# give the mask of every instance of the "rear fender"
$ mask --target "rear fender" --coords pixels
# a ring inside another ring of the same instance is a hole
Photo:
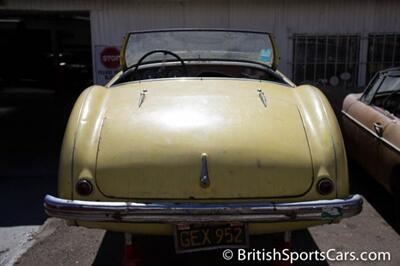
[[[64,136],[60,160],[58,179],[58,189],[60,197],[73,199],[73,188],[77,178],[81,176],[85,176],[89,179],[94,178],[94,173],[97,149],[98,135],[103,117],[102,114],[103,104],[107,90],[103,87],[99,86],[92,86],[82,92],[75,104],[71,113]]]
[[[307,85],[296,87],[295,92],[304,124],[312,154],[315,182],[327,175],[335,181],[337,197],[345,197],[349,195],[347,162],[343,139],[338,122],[330,104],[324,94],[315,87]]]

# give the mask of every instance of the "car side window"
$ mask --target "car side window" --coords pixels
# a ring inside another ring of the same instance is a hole
[[[393,92],[399,90],[400,86],[400,78],[396,76],[387,76],[382,83],[377,92],[378,93],[384,93]]]
[[[373,80],[369,83],[368,87],[365,92],[362,96],[360,100],[368,104],[370,104],[376,92],[380,86],[382,82],[383,78],[384,79],[382,75],[378,74],[372,79]]]
[[[388,74],[385,78],[379,87],[372,100],[369,104],[377,106],[398,117],[400,116],[400,77],[396,75],[392,75]]]

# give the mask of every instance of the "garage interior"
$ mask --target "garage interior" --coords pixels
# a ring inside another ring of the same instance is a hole
[[[0,58],[2,58],[0,66],[0,160],[1,164],[0,177],[1,182],[0,193],[4,199],[10,198],[17,199],[27,193],[33,198],[41,198],[45,191],[55,191],[58,160],[63,134],[70,111],[75,100],[82,90],[92,84],[92,64],[90,22],[88,13],[82,12],[20,12],[0,12]],[[29,208],[30,215],[16,213],[13,208],[6,208],[1,224],[42,224],[45,216],[39,203]],[[24,203],[17,200],[17,207],[22,207]]]

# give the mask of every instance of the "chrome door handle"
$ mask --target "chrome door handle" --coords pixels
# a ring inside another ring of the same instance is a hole
[[[383,134],[383,125],[381,123],[377,122],[373,124],[374,129],[378,136],[381,137]]]

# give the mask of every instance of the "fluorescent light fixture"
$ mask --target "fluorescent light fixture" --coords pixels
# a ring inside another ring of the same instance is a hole
[[[21,22],[21,19],[17,18],[11,18],[9,19],[0,19],[0,23],[17,23]]]

